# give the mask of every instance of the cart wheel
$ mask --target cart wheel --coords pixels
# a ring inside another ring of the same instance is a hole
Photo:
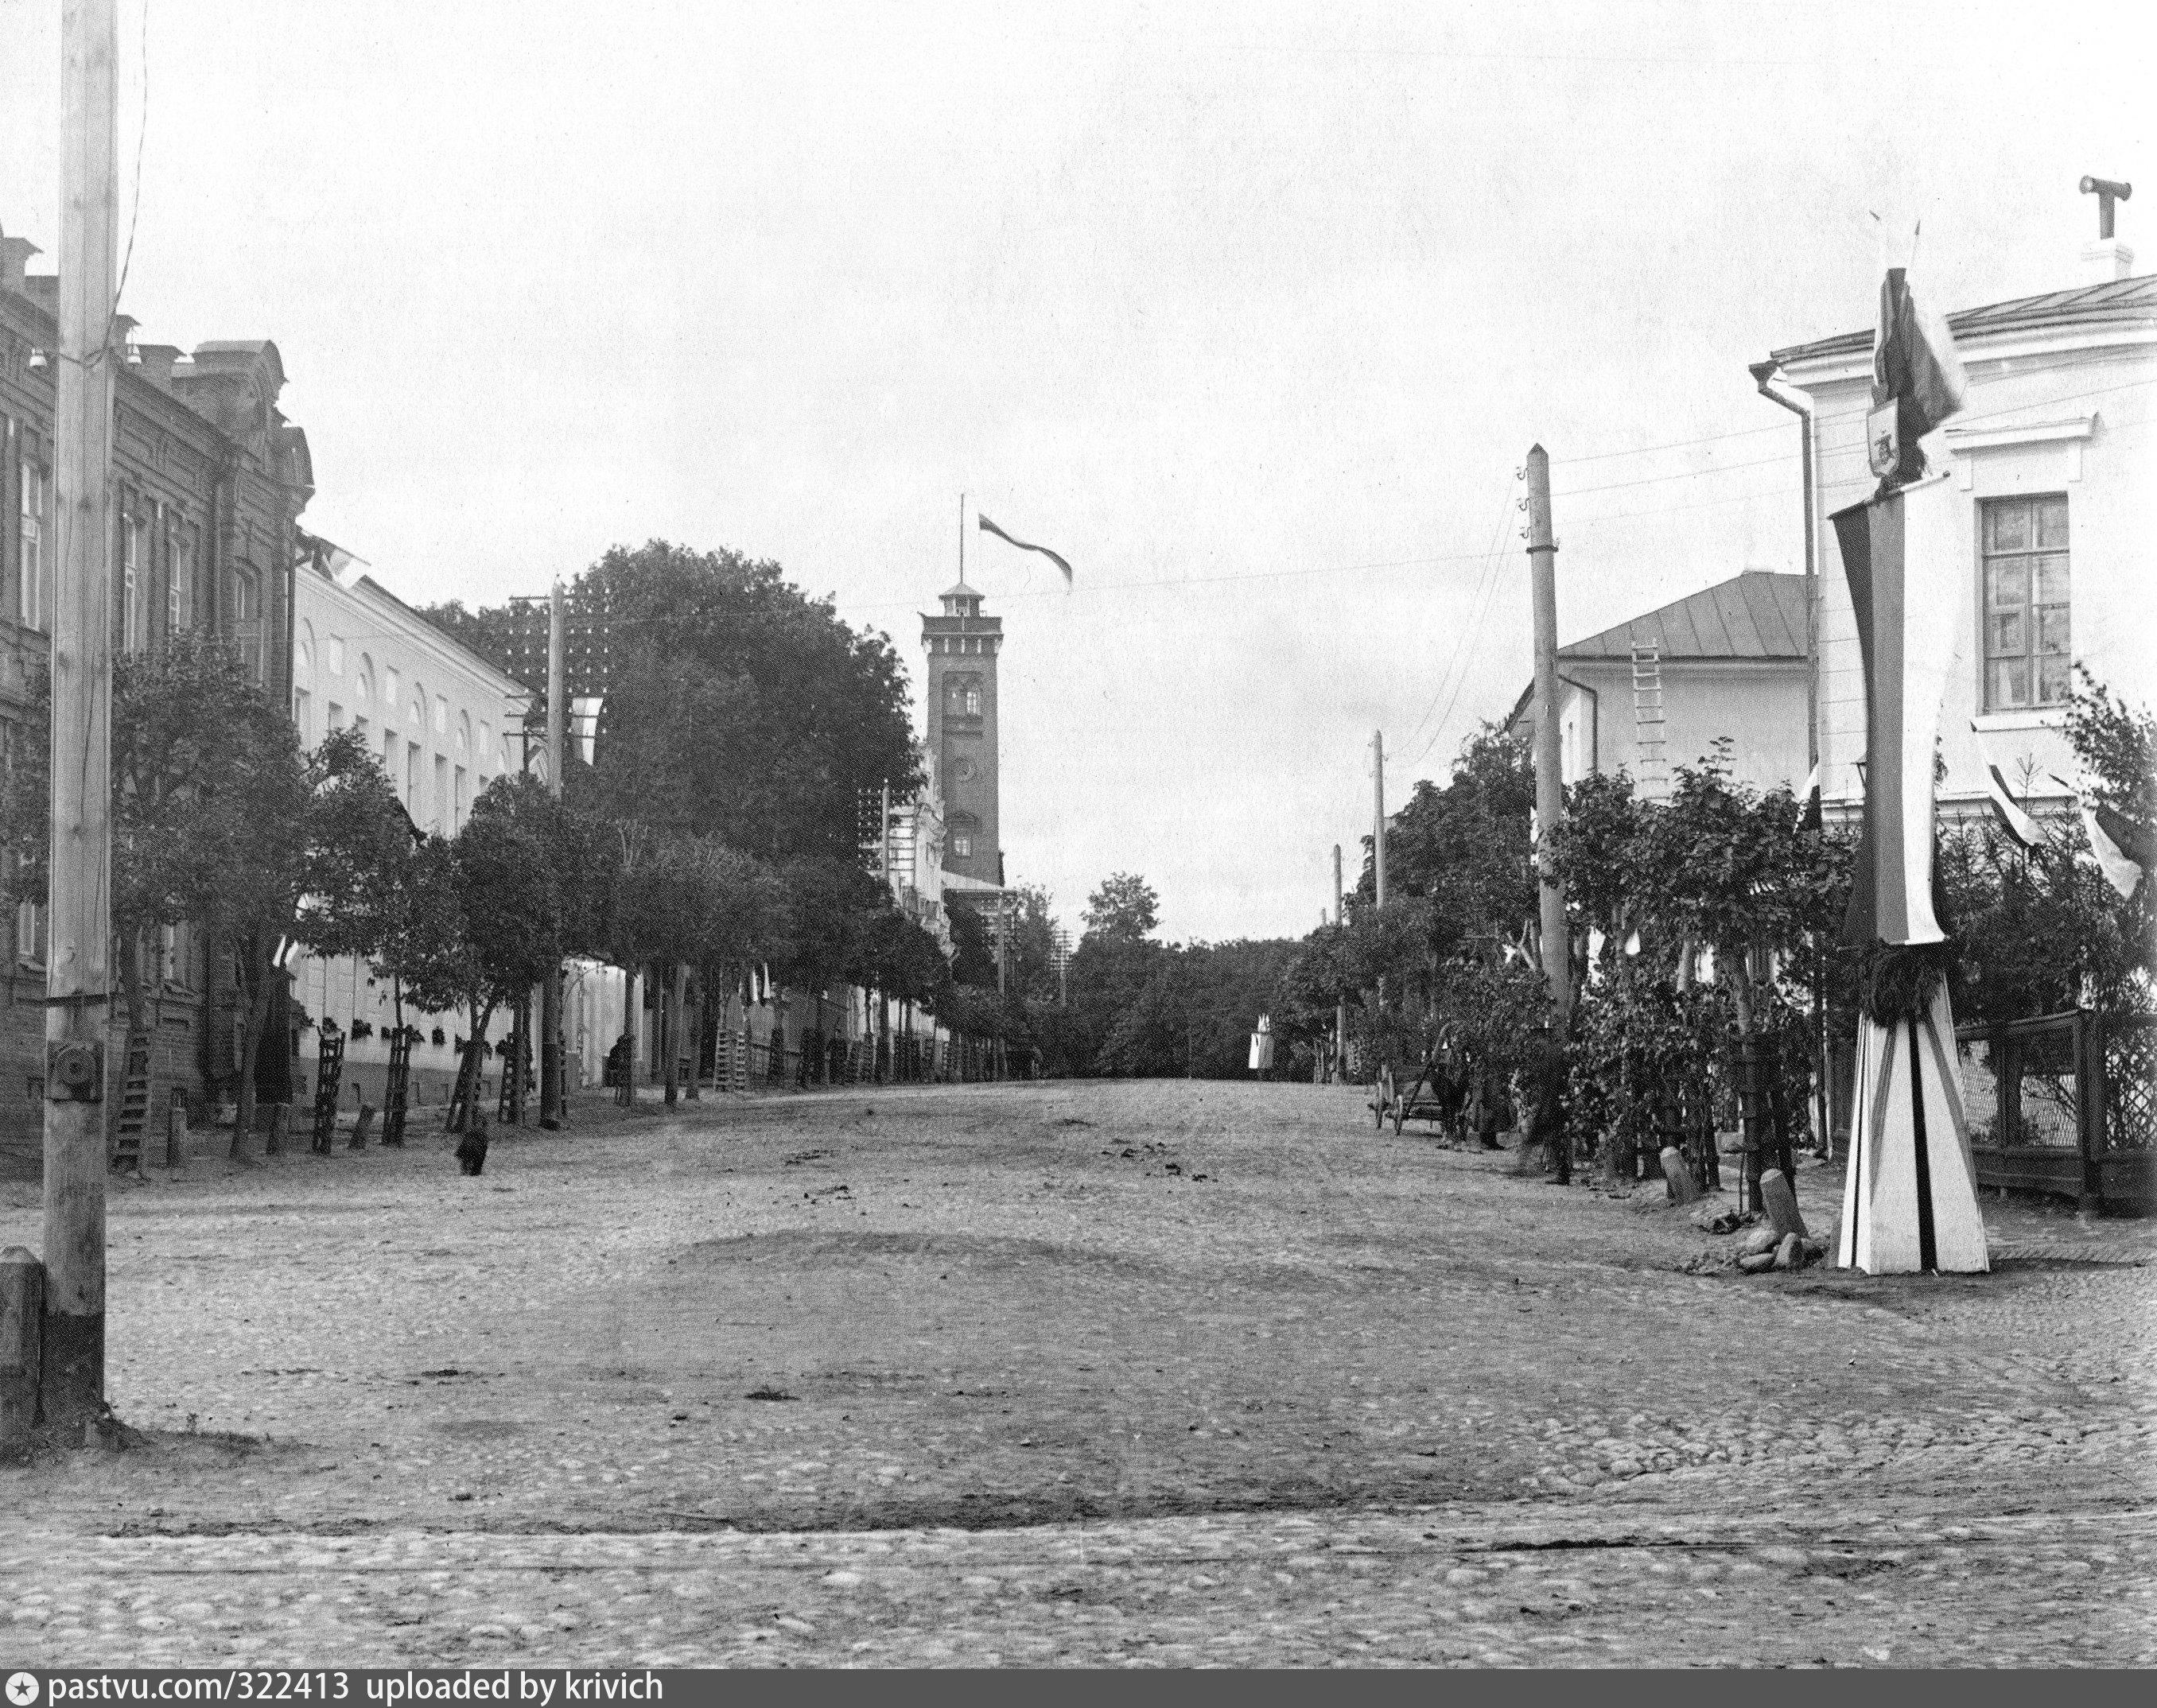
[[[1372,1106],[1374,1113],[1374,1129],[1382,1130],[1393,1097],[1392,1077],[1389,1067],[1382,1068],[1375,1085]]]

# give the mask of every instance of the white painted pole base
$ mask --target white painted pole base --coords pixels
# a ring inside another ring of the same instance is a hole
[[[1943,984],[1923,1020],[1889,1028],[1861,1019],[1856,1042],[1856,1104],[1836,1265],[1873,1274],[1988,1272],[1989,1255],[1978,1200],[1950,1001]]]

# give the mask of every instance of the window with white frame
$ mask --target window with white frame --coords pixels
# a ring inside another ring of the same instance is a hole
[[[193,538],[184,527],[175,526],[169,533],[167,550],[168,568],[167,611],[168,632],[177,635],[193,627],[194,557]]]
[[[18,620],[26,626],[41,630],[46,623],[46,558],[44,552],[45,513],[49,481],[46,472],[38,462],[26,456],[18,460]]]
[[[1985,709],[1995,713],[2057,705],[2066,702],[2071,688],[2068,504],[2064,494],[1985,500],[1982,507],[1981,543],[1984,604]]]
[[[148,527],[142,515],[125,513],[122,524],[122,600],[121,645],[122,651],[136,652],[147,649],[147,610],[150,568],[147,548]]]
[[[19,903],[16,912],[15,931],[17,959],[19,964],[26,967],[39,968],[44,966],[46,956],[46,909],[44,904],[31,900]]]

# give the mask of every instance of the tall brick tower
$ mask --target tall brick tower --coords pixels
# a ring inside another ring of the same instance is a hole
[[[998,802],[997,656],[1002,639],[1001,618],[981,615],[981,594],[962,580],[941,594],[942,615],[924,615],[923,637],[928,663],[926,702],[928,745],[937,759],[944,800],[946,870],[990,884],[1003,883]]]

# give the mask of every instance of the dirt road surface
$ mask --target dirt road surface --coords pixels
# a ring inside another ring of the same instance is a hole
[[[1354,1089],[1175,1082],[893,1088],[621,1113],[593,1104],[569,1134],[498,1135],[483,1177],[461,1178],[442,1144],[192,1167],[113,1186],[110,1392],[124,1441],[0,1470],[0,1662],[33,1664],[2152,1664],[2157,1655],[2157,1229],[1986,1201],[1998,1268],[1983,1278],[1696,1273],[1731,1247],[1652,1199],[1515,1177],[1506,1160],[1372,1129]],[[0,1243],[37,1243],[35,1187],[0,1188]],[[1835,1181],[1804,1170],[1798,1190],[1817,1229],[1833,1222]]]

